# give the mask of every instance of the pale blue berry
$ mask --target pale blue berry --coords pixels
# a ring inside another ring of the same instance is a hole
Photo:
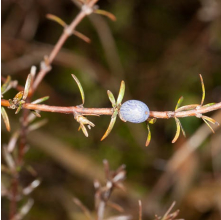
[[[128,121],[134,123],[141,123],[145,121],[146,121],[149,116],[149,109],[146,104],[138,100],[129,100],[125,102],[124,102],[121,106],[119,113],[119,117],[124,121]]]

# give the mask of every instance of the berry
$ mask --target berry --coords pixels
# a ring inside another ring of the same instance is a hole
[[[120,119],[126,122],[127,121],[134,123],[141,123],[145,121],[146,121],[149,116],[149,109],[146,104],[138,100],[128,100],[122,104],[120,109],[119,114]]]

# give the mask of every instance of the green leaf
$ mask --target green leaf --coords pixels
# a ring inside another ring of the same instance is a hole
[[[26,99],[28,95],[29,91],[32,81],[32,76],[33,75],[29,74],[26,81],[24,92],[23,96],[23,100],[27,100]]]
[[[82,104],[84,104],[85,100],[85,97],[82,85],[81,84],[77,77],[73,74],[71,74],[73,78],[77,84],[80,91],[82,100]]]
[[[179,119],[175,118],[175,120],[177,128],[175,136],[173,140],[172,139],[172,143],[175,143],[177,140],[180,134],[180,126]]]
[[[183,106],[177,109],[176,112],[184,111],[189,110],[195,109],[199,106],[201,105],[198,104],[193,104],[189,105]]]
[[[83,34],[75,30],[74,29],[73,34],[81,39],[86,42],[89,43],[91,42],[90,38],[89,38]]]
[[[145,144],[146,148],[149,144],[151,140],[151,133],[150,129],[149,124],[147,124],[148,134],[147,139]]]
[[[34,104],[38,104],[43,102],[49,99],[49,96],[45,96],[45,97],[40,98],[30,103]]]
[[[9,76],[7,76],[7,78],[5,82],[1,87],[1,93],[2,95],[10,89],[10,85],[11,77]]]
[[[103,10],[98,9],[94,11],[94,13],[106,16],[113,21],[116,21],[116,17],[111,13],[104,10]]]
[[[56,16],[51,14],[47,14],[46,17],[47,18],[50,20],[54,21],[61,25],[61,26],[66,27],[67,24],[60,18]]]
[[[9,119],[7,113],[8,112],[6,112],[4,107],[1,107],[1,112],[3,119],[4,122],[7,130],[8,131],[10,132],[10,124]]]
[[[219,123],[212,118],[211,118],[207,116],[202,115],[204,116],[201,117],[207,121],[212,122],[210,123],[215,124],[219,126]]]
[[[122,101],[124,96],[125,90],[125,83],[126,82],[122,81],[121,82],[120,88],[117,100],[117,104],[116,102],[117,105],[121,104]]]
[[[201,82],[202,88],[202,94],[201,107],[203,105],[205,98],[205,88],[202,76],[203,75],[199,74]]]
[[[110,133],[113,128],[114,124],[115,124],[118,112],[116,109],[111,118],[111,120],[109,124],[108,128],[105,133],[101,139],[101,141],[105,139]]]
[[[215,132],[211,126],[210,125],[205,118],[202,117],[203,120],[211,130],[214,134]]]
[[[205,105],[202,106],[204,107],[208,107],[216,104],[217,103],[209,103]]]
[[[32,112],[35,116],[40,118],[42,116],[35,110],[31,110],[31,114]]]
[[[107,92],[109,99],[112,104],[113,109],[115,106],[116,108],[116,101],[113,94],[109,89]]]
[[[182,95],[179,99],[175,108],[175,111],[179,108],[184,98],[183,97]]]
[[[19,105],[15,113],[16,114],[18,114],[22,108],[23,103],[24,102],[20,101]]]
[[[186,134],[180,121],[177,117],[175,120],[177,119],[179,124],[180,124],[181,130],[183,134],[184,137],[186,137]]]

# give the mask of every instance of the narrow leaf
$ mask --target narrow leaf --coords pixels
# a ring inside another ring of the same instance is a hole
[[[31,114],[28,115],[27,120],[27,124],[29,124],[35,120],[36,118],[36,116],[35,115],[31,113]]]
[[[180,119],[175,118],[175,120],[177,128],[175,136],[173,140],[172,139],[172,143],[175,143],[177,140],[180,134],[180,123],[177,121]]]
[[[10,132],[10,124],[9,119],[7,113],[8,112],[6,112],[4,107],[1,107],[1,112],[3,119],[4,122],[7,130],[8,131]]]
[[[43,120],[37,122],[29,126],[28,129],[29,132],[37,129],[45,125],[48,121],[47,119],[43,119]]]
[[[86,137],[88,137],[88,133],[85,126],[83,125],[85,124],[80,124],[80,129],[81,127],[82,131]],[[80,130],[79,128],[78,130]]]
[[[38,175],[37,172],[32,166],[28,165],[26,167],[25,165],[25,169],[33,176],[36,177]]]
[[[123,163],[121,166],[117,168],[116,173],[118,173],[122,171],[125,171],[126,167],[125,163],[124,165]]]
[[[108,201],[107,202],[107,206],[108,206],[118,211],[119,212],[124,212],[124,209],[119,205],[115,203]]]
[[[89,120],[85,117],[81,115],[79,115],[78,118],[77,122],[79,122],[81,124],[90,125],[92,127],[96,126]]]
[[[175,121],[176,119],[179,124],[181,128],[181,130],[183,134],[184,137],[186,137],[186,134],[180,121],[178,118],[175,118]]]
[[[80,91],[82,100],[82,104],[84,104],[85,100],[85,97],[82,85],[81,84],[77,77],[73,74],[71,74],[77,84]]]
[[[116,105],[116,101],[113,94],[110,90],[107,90],[107,92],[109,99],[112,104],[113,109]]]
[[[117,100],[117,105],[121,104],[122,101],[124,96],[125,90],[125,83],[126,82],[122,81],[121,82],[120,88]]]
[[[38,104],[43,102],[49,99],[49,96],[45,96],[45,97],[40,98],[30,103],[34,104]]]
[[[162,219],[169,219],[167,218],[171,215],[169,215],[176,203],[177,202],[173,202],[172,204],[164,215]],[[175,217],[176,217],[176,216],[175,215]]]
[[[8,151],[6,146],[3,146],[3,156],[7,165],[11,170],[15,170],[15,162],[12,156]]]
[[[217,103],[209,103],[205,105],[202,106],[204,107],[208,107],[213,105]]]
[[[219,123],[212,118],[211,118],[207,116],[204,116],[203,114],[202,118],[212,123],[213,124],[215,124],[219,126]]]
[[[22,104],[22,100],[19,104],[19,105],[15,113],[16,114],[18,114],[22,108],[23,102]]]
[[[113,177],[112,181],[115,182],[113,183],[119,182],[125,179],[126,173],[126,172],[127,171],[123,170],[119,172]]]
[[[118,113],[119,112],[115,111],[112,116],[111,119],[110,123],[109,124],[108,128],[105,133],[101,139],[101,141],[105,139],[110,133],[113,128],[114,125],[116,121],[116,118]]]
[[[202,88],[202,94],[201,107],[203,105],[205,97],[205,88],[202,76],[203,75],[199,74],[201,82]]]
[[[32,74],[29,74],[26,81],[24,92],[23,96],[23,100],[27,100],[26,99],[28,95],[29,91],[32,81]]]
[[[175,111],[179,108],[184,98],[183,97],[182,95],[179,99],[175,108]]]
[[[73,198],[73,202],[82,210],[85,215],[89,220],[93,219],[90,212],[82,203],[79,199],[75,198]]]
[[[60,18],[56,16],[51,14],[47,14],[46,17],[47,18],[50,20],[57,22],[59,24],[64,27],[66,26],[66,23]]]
[[[32,112],[36,117],[40,118],[42,116],[38,113],[39,112],[35,110],[31,110],[31,114]]]
[[[145,144],[146,148],[149,144],[151,140],[151,133],[150,129],[149,124],[147,124],[148,134],[147,139]]]
[[[94,13],[106,16],[113,21],[116,21],[116,17],[111,13],[104,10],[103,10],[98,9],[94,11]]]
[[[9,76],[7,76],[7,78],[5,82],[1,87],[1,93],[2,95],[10,89],[10,85],[11,77]]]
[[[20,131],[17,131],[13,133],[12,137],[11,137],[7,147],[8,152],[12,152],[13,151],[15,147],[20,133],[18,132]]]
[[[30,210],[34,203],[34,200],[33,199],[29,199],[27,202],[12,219],[13,220],[19,220],[23,219],[26,214],[27,216],[27,214]]]
[[[195,109],[201,105],[198,104],[193,104],[189,105],[186,105],[181,107],[176,110],[176,112],[184,111],[189,110]]]
[[[81,39],[86,42],[89,43],[91,42],[90,38],[89,38],[83,34],[77,31],[74,31],[73,34]]]
[[[117,188],[125,192],[126,192],[126,190],[124,186],[121,182],[116,182],[115,184],[115,188]]]
[[[22,190],[24,195],[27,195],[31,193],[34,189],[40,185],[41,181],[38,179],[37,179],[33,181],[26,187],[22,189],[24,190]]]
[[[214,134],[215,132],[208,122],[206,122],[208,121],[204,119],[204,118],[202,118],[203,120],[211,130]]]

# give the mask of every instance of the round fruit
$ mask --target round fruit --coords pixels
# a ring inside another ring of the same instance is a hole
[[[119,116],[121,119],[122,120],[126,122],[127,121],[134,123],[141,123],[145,121],[146,121],[149,116],[149,109],[146,104],[138,100],[128,100],[122,104],[119,112]]]

